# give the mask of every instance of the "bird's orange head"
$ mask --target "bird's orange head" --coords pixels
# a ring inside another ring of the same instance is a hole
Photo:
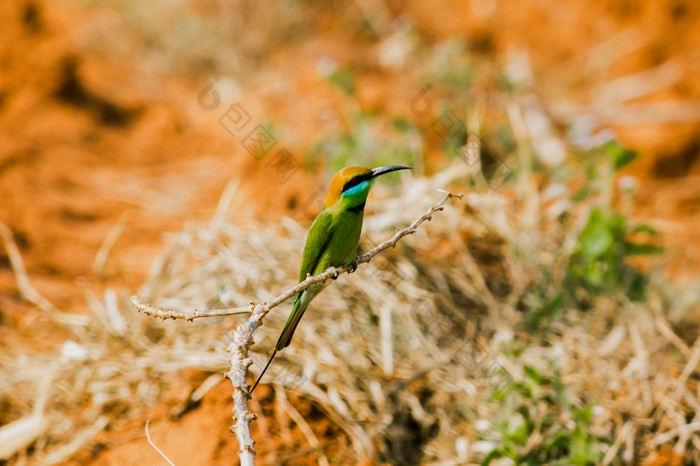
[[[333,177],[328,194],[324,203],[325,207],[330,207],[336,204],[340,201],[345,200],[353,207],[364,204],[372,184],[378,176],[398,170],[409,169],[411,167],[401,166],[386,166],[372,169],[367,167],[358,167],[346,167],[342,169]]]

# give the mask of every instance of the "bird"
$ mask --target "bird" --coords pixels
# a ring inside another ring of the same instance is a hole
[[[299,282],[305,280],[308,275],[317,275],[331,267],[350,266],[352,271],[357,267],[355,260],[363,223],[364,209],[369,192],[377,177],[399,170],[412,169],[406,166],[391,165],[375,168],[355,166],[342,168],[332,179],[323,207],[313,222],[308,232],[299,273]],[[283,329],[270,358],[250,391],[252,394],[274,358],[277,352],[289,346],[295,331],[303,315],[310,303],[323,289],[326,285],[322,283],[318,283],[297,294],[292,311]]]

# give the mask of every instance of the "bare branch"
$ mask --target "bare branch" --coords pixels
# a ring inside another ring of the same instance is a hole
[[[396,232],[393,237],[354,259],[356,264],[330,268],[317,276],[309,276],[303,281],[276,297],[268,303],[252,303],[248,306],[215,310],[184,312],[156,308],[140,302],[137,296],[132,297],[131,301],[138,311],[162,319],[184,319],[189,321],[204,317],[214,317],[250,313],[250,317],[233,331],[233,340],[228,349],[231,354],[231,370],[225,375],[232,381],[234,406],[233,412],[236,423],[232,428],[239,442],[239,458],[242,466],[254,466],[256,452],[250,430],[250,422],[257,416],[248,410],[248,401],[250,397],[250,387],[246,381],[247,369],[253,363],[249,356],[249,348],[254,344],[253,333],[262,325],[262,321],[269,311],[314,284],[324,282],[332,278],[337,278],[339,274],[353,272],[356,265],[370,262],[372,258],[389,248],[393,248],[401,238],[414,233],[423,222],[431,220],[433,213],[443,210],[445,202],[454,197],[461,198],[463,194],[453,194],[445,191],[444,197],[424,214],[407,227]]]
[[[248,354],[249,347],[254,343],[253,332],[260,326],[265,315],[269,312],[269,308],[263,305],[257,305],[249,319],[235,329],[233,340],[228,350],[231,354],[231,370],[225,375],[230,379],[233,386],[233,396],[234,403],[233,416],[236,423],[232,428],[237,438],[239,445],[239,457],[241,466],[254,466],[256,453],[253,440],[250,431],[250,421],[256,418],[255,414],[250,412],[248,408],[249,392],[249,387],[246,381],[247,368],[253,363]]]
[[[190,312],[186,312],[168,309],[156,308],[148,304],[139,302],[138,296],[132,296],[130,300],[134,306],[138,311],[150,316],[156,317],[162,320],[169,319],[184,319],[188,321],[192,321],[197,318],[206,317],[216,317],[243,314],[250,314],[254,308],[254,304],[244,307],[229,308],[213,310],[200,310],[196,309]]]

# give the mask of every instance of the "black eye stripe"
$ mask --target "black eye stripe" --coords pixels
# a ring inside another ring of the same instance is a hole
[[[371,179],[372,176],[370,172],[369,174],[363,175],[358,175],[354,177],[347,182],[345,184],[342,189],[342,192],[344,192],[349,189],[350,189],[355,186],[366,180]]]

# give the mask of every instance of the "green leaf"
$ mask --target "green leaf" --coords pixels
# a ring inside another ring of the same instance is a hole
[[[539,385],[543,385],[546,381],[544,376],[538,371],[534,367],[527,365],[523,365],[523,371],[526,376],[534,381]]]
[[[517,445],[524,446],[531,434],[531,429],[529,429],[528,423],[524,422],[518,426],[512,431],[508,432],[505,436],[507,440],[511,441]]]
[[[649,244],[636,243],[625,241],[624,245],[625,247],[625,255],[654,255],[663,252],[663,248],[655,245]]]
[[[574,412],[574,419],[586,425],[590,424],[592,420],[592,406],[586,406],[580,409],[579,409]]]
[[[568,449],[571,440],[568,432],[563,430],[559,430],[554,434],[549,442],[545,446],[545,451],[547,455],[551,454],[554,450],[561,449]]]
[[[497,449],[494,449],[485,456],[481,464],[484,466],[488,466],[493,460],[501,458],[504,456],[503,452]]]
[[[355,85],[355,81],[354,70],[349,67],[339,67],[326,77],[327,80],[345,92],[349,96],[353,96],[356,90]]]
[[[531,330],[536,328],[539,323],[543,320],[552,320],[560,314],[564,309],[564,301],[561,293],[557,293],[556,295],[550,298],[545,302],[541,306],[539,309],[535,307],[530,311],[526,317],[526,327]]]
[[[590,186],[586,185],[577,191],[573,194],[571,200],[576,203],[580,202],[584,200],[591,194],[591,190]]]
[[[583,255],[589,258],[595,258],[600,257],[609,251],[613,244],[614,238],[607,225],[600,209],[593,209],[591,213],[587,224],[580,236],[580,248]]]
[[[622,239],[628,230],[627,219],[622,215],[613,215],[608,221],[608,228],[613,235],[617,239]]]
[[[405,118],[397,117],[392,120],[392,125],[393,123],[394,128],[400,132],[404,133],[410,130],[412,127],[411,123],[406,120]]]
[[[647,233],[651,235],[656,235],[657,233],[656,228],[655,230],[652,226],[645,224],[639,224],[630,229],[631,234],[632,233]]]
[[[603,148],[607,153],[611,160],[614,169],[618,170],[632,162],[638,157],[638,153],[635,151],[627,149],[624,147],[617,141],[613,139],[607,142],[603,146]]]

